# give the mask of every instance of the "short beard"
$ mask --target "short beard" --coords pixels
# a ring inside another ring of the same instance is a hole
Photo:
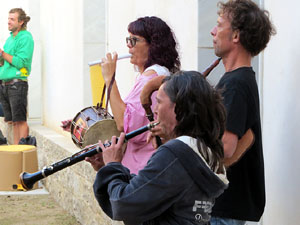
[[[220,50],[219,52],[215,47],[214,51],[216,56],[221,57],[222,57],[222,54],[220,54]]]
[[[15,27],[8,30],[11,31],[13,33],[17,31],[18,29],[19,28]]]

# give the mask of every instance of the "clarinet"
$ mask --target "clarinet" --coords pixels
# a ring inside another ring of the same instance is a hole
[[[201,74],[206,78],[210,73],[220,62],[222,58],[220,57],[218,58],[214,61],[213,62],[210,66],[205,69]]]
[[[20,177],[21,183],[24,189],[28,190],[32,189],[33,185],[38,181],[46,177],[72,165],[84,160],[86,157],[90,157],[101,152],[102,152],[102,150],[99,146],[98,144],[95,144],[85,148],[69,157],[45,167],[40,171],[34,173],[30,173],[24,172],[20,174]],[[158,122],[156,123],[151,123],[125,135],[125,141],[126,141],[153,128],[160,123]],[[105,147],[109,147],[112,143],[105,143],[104,145]]]

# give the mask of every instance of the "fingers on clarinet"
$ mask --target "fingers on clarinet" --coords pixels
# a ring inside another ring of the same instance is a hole
[[[116,136],[112,136],[110,143],[110,145],[115,145],[117,142],[117,137]],[[107,143],[109,143],[108,141]]]
[[[123,132],[121,132],[119,139],[120,143],[123,144],[125,139],[125,133]]]
[[[104,146],[101,140],[98,141],[98,145],[103,151],[104,147]]]

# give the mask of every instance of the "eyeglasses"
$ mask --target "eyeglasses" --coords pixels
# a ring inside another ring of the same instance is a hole
[[[142,39],[135,37],[126,37],[126,43],[129,44],[133,47],[136,45],[136,42],[141,41],[142,41]]]

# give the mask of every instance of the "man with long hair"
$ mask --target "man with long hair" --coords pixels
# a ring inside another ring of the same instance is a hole
[[[100,141],[99,145],[103,149],[102,160],[97,156],[98,162],[90,161],[94,168],[98,171],[94,185],[95,197],[106,214],[115,220],[122,220],[126,224],[165,224],[180,225],[187,224],[208,225],[210,220],[210,213],[216,197],[220,195],[227,186],[227,181],[223,164],[223,149],[221,139],[225,126],[225,111],[221,97],[217,91],[212,88],[200,73],[193,71],[181,71],[171,76],[167,76],[159,89],[156,97],[157,101],[155,113],[160,124],[159,134],[164,138],[165,144],[161,145],[152,156],[144,169],[140,170],[137,175],[130,174],[129,170],[120,163],[123,157],[122,146],[125,134],[121,133],[118,143],[115,136],[111,139],[112,146],[105,148]]]
[[[9,38],[7,39],[3,50],[0,47],[0,55],[3,59],[4,64],[0,68],[0,101],[3,107],[5,122],[13,123],[14,144],[18,144],[20,139],[28,137],[29,129],[27,123],[27,101],[28,87],[27,78],[31,71],[32,58],[33,54],[34,42],[31,33],[27,31],[27,24],[30,19],[26,14],[22,8],[14,8],[9,11],[8,24],[8,28],[11,33]]]

